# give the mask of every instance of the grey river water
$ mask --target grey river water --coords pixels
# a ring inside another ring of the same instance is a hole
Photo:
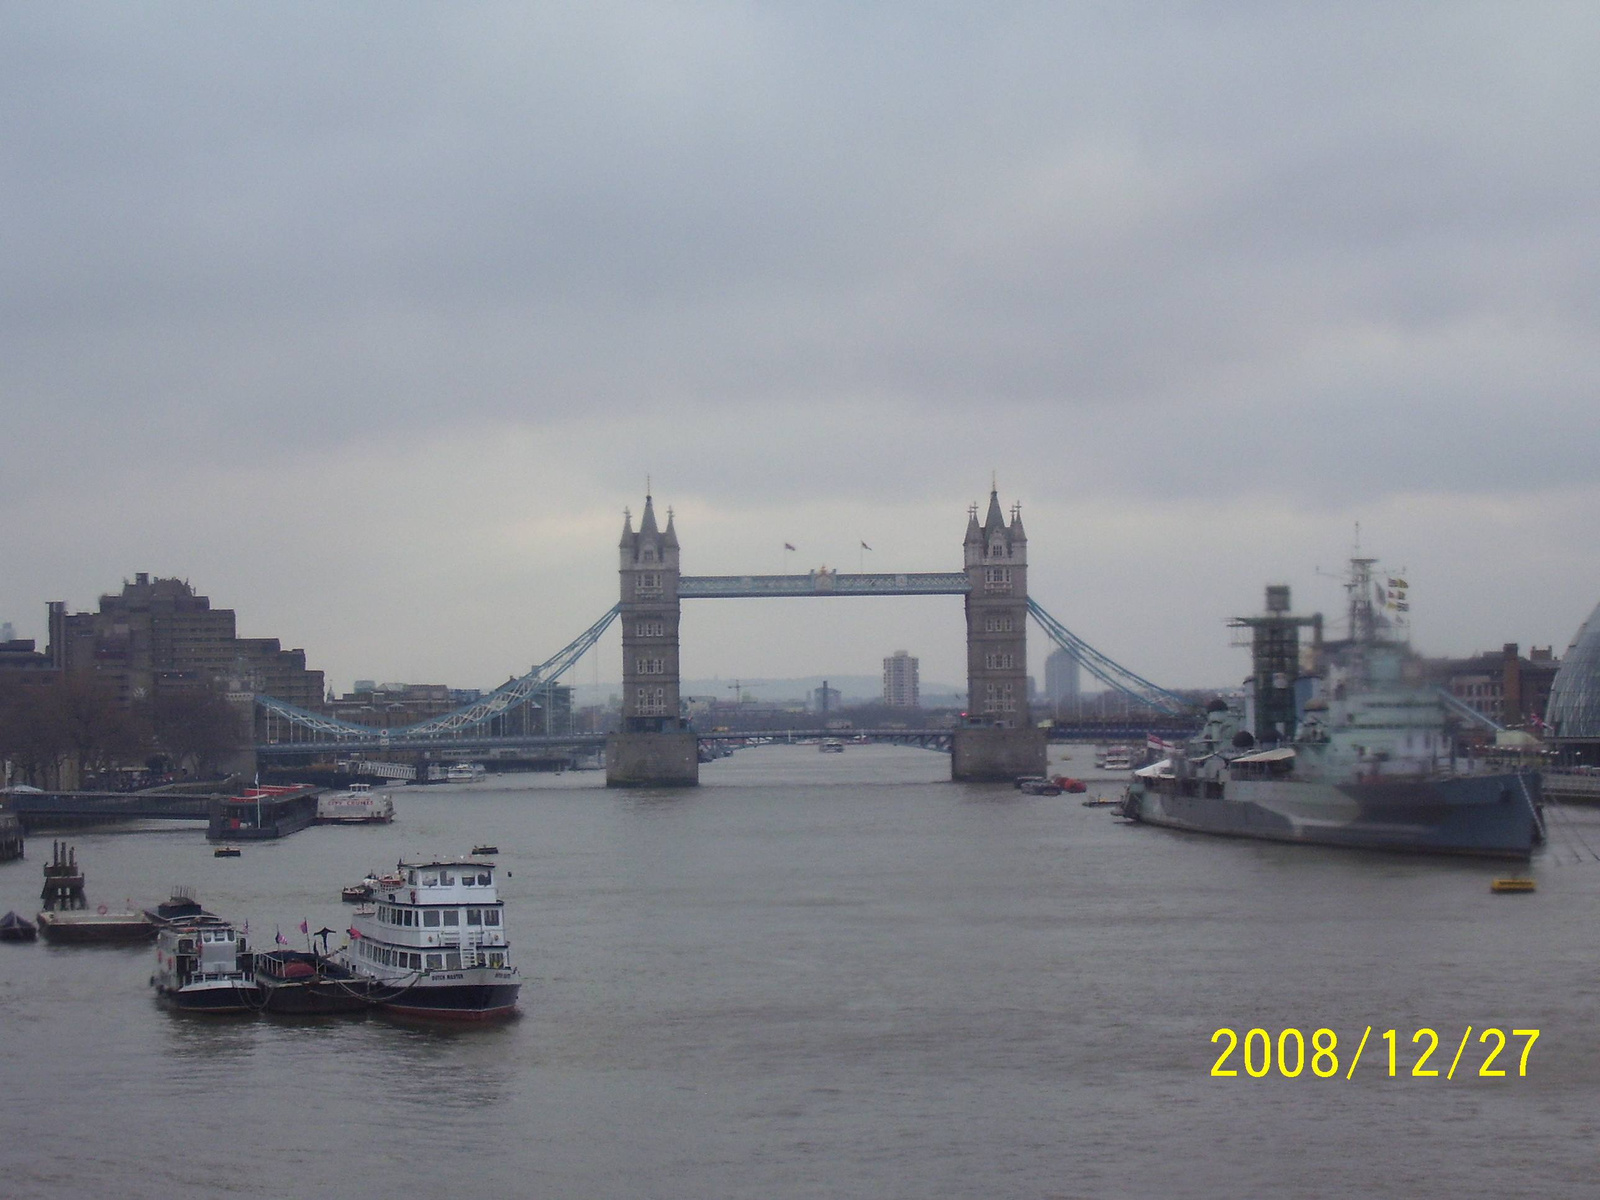
[[[495,842],[523,984],[521,1019],[492,1029],[430,1028],[372,1016],[307,1023],[172,1015],[152,999],[150,950],[0,945],[0,1193],[10,1197],[744,1197],[1593,1196],[1600,1101],[1596,959],[1600,864],[1576,850],[1535,861],[1536,895],[1492,896],[1487,883],[1503,867],[1249,843],[1126,826],[1074,796],[1026,797],[1007,787],[951,785],[946,756],[899,747],[851,747],[844,756],[775,745],[705,766],[700,789],[671,793],[607,792],[598,774],[495,776],[480,784],[396,790],[397,823],[384,829],[315,829],[216,860],[197,826],[75,833],[92,901],[151,903],[180,883],[266,946],[275,932],[349,924],[338,888],[403,855],[452,853]],[[1213,1031],[1323,1027],[1339,1033],[1337,1076],[1254,1077],[1212,1078]],[[26,861],[0,866],[0,909],[34,912],[49,836],[36,836]],[[1542,1030],[1518,1079],[1519,1040],[1501,1056],[1507,1078],[1478,1078],[1484,1026]],[[1438,1030],[1437,1078],[1411,1077],[1414,1029]],[[1567,832],[1600,848],[1600,813],[1563,812]],[[1381,1035],[1399,1029],[1400,1077],[1389,1079]],[[1352,1080],[1344,1072],[1365,1026],[1376,1029]],[[1467,1025],[1473,1038],[1454,1080],[1444,1076]]]

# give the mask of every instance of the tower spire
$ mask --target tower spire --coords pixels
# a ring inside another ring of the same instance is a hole
[[[992,535],[997,529],[1003,530],[1005,526],[1005,521],[998,497],[997,490],[991,490],[991,494],[983,528],[985,535]]]

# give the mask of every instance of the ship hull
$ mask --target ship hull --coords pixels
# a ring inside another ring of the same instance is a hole
[[[1540,838],[1538,775],[1530,772],[1426,780],[1376,780],[1340,784],[1302,780],[1231,780],[1221,784],[1169,779],[1138,782],[1131,787],[1123,811],[1129,819],[1194,832],[1272,841],[1411,853],[1527,859]]]
[[[521,983],[507,972],[495,972],[501,979],[493,981],[421,982],[395,993],[383,995],[379,1002],[384,1010],[396,1014],[427,1019],[473,1021],[504,1019],[516,1013]],[[471,975],[478,972],[462,972],[457,974]]]
[[[186,986],[175,989],[158,987],[158,995],[163,1002],[178,1011],[219,1015],[254,1012],[261,1008],[261,993],[252,983],[224,986]]]
[[[363,1011],[372,1007],[373,981],[350,972],[343,964],[325,955],[291,950],[276,950],[255,955],[255,979],[262,992],[262,1009],[271,1014],[298,1016],[336,1015]]]

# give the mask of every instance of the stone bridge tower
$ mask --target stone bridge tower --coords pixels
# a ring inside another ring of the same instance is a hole
[[[1027,605],[1027,541],[1020,516],[1020,506],[1012,506],[1009,524],[1003,514],[996,490],[992,490],[984,523],[979,525],[976,504],[971,508],[962,550],[969,588],[965,603],[967,631],[968,701],[966,722],[955,733],[952,749],[952,778],[958,780],[1011,780],[1020,775],[1044,774],[1046,762],[1045,732],[1033,727],[1028,708],[1026,639]]]
[[[665,530],[659,530],[651,496],[647,496],[638,532],[632,529],[631,514],[626,514],[620,544],[620,621],[622,628],[623,672],[622,729],[607,741],[607,784],[613,786],[677,786],[698,784],[697,739],[680,718],[679,622],[679,545],[670,509]]]

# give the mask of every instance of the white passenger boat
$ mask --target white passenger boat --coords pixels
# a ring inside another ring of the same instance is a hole
[[[448,782],[476,782],[487,777],[487,769],[481,763],[456,763],[447,768],[444,779]]]
[[[373,792],[370,783],[355,782],[342,792],[322,794],[318,799],[317,824],[364,824],[391,823],[395,817],[392,797],[386,792]]]
[[[511,955],[492,862],[474,858],[399,863],[394,874],[382,876],[371,903],[355,911],[349,945],[334,956],[353,972],[374,982],[369,997],[391,1012],[434,1018],[489,1019],[514,1014],[521,981]]]

